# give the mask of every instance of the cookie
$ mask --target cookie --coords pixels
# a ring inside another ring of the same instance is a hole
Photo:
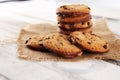
[[[71,5],[67,5],[59,6],[61,7],[57,8],[57,11],[56,9],[57,13],[61,12],[66,13],[74,12],[75,13],[76,12],[80,14],[90,13],[90,7],[86,6],[88,5],[80,4],[72,4]]]
[[[78,17],[74,17],[70,18],[72,17],[67,17],[57,16],[57,18],[59,22],[62,22],[65,23],[63,22],[68,23],[76,23],[83,22],[87,21],[91,19],[91,15],[89,14],[87,15]]]
[[[72,58],[78,55],[81,55],[82,54],[82,50],[74,45],[75,44],[70,44],[72,43],[68,40],[68,36],[61,34],[57,33],[53,33],[51,34],[50,34],[46,36],[44,41],[43,42],[43,46],[50,51],[55,53],[56,54],[66,58]]]
[[[45,50],[44,46],[43,45],[43,40],[45,36],[46,35],[42,34],[40,35],[34,36],[30,38],[27,40],[26,39],[26,43],[27,47],[28,47],[35,50],[41,50],[39,51],[44,50]]]
[[[75,17],[79,17],[84,16],[89,14],[90,13],[86,13],[74,12],[58,12],[56,13],[59,17],[60,16],[64,18],[70,17],[69,18]]]
[[[69,31],[74,30],[78,30],[78,29],[91,27],[93,25],[91,20],[88,21],[79,23],[72,23],[68,24],[60,23],[58,21],[58,27],[65,30],[71,30]]]
[[[78,29],[80,30],[74,30],[80,32],[85,32],[92,33],[92,27],[87,27],[89,28]],[[72,32],[73,32],[75,31],[64,30],[60,28],[58,28],[58,32],[64,34],[68,35]]]
[[[98,36],[94,34],[87,33],[83,32],[81,32],[75,31],[77,32],[73,32],[70,34],[70,38],[72,42],[73,43],[77,46],[83,49],[84,50],[91,52],[96,52],[101,53],[109,51],[110,47],[110,46],[105,40]]]

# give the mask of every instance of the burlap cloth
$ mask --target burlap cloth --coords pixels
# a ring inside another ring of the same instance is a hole
[[[57,28],[56,24],[52,23],[51,24],[45,23],[39,24],[35,24],[27,25],[29,26],[22,28],[24,29],[21,29],[18,39],[17,43],[18,45],[18,57],[24,59],[28,60],[41,61],[77,61],[85,59],[94,59],[92,58],[101,59],[110,59],[119,60],[120,58],[120,39],[116,39],[114,33],[113,35],[113,31],[112,33],[107,26],[106,21],[103,17],[102,19],[100,19],[93,21],[94,26],[93,27],[93,33],[94,33],[102,37],[108,41],[109,44],[110,42],[111,47],[110,51],[106,53],[102,54],[94,53],[85,53],[80,57],[81,56],[77,57],[76,57],[72,59],[65,59],[61,57],[57,56],[52,53],[48,52],[44,52],[36,51],[29,49],[26,47],[25,42],[28,38],[32,36],[41,34],[42,33],[48,33],[48,34],[52,32],[57,32]]]

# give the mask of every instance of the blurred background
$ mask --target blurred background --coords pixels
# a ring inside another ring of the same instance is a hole
[[[16,38],[16,34],[17,35],[20,28],[28,24],[33,23],[39,23],[41,21],[49,21],[56,22],[56,8],[60,6],[60,5],[67,4],[85,4],[91,7],[91,12],[93,19],[104,17],[107,19],[108,23],[109,26],[112,31],[116,33],[115,34],[119,36],[120,34],[119,28],[120,22],[120,0],[0,0],[0,32],[5,35],[0,35],[0,39],[2,40],[7,39]],[[7,31],[8,29],[9,31],[9,32]]]

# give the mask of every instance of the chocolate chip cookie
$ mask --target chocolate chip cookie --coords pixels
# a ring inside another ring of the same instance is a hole
[[[62,13],[62,14],[66,13],[70,13],[77,14],[75,13],[80,14],[90,13],[90,7],[86,6],[88,5],[80,4],[72,4],[70,5],[65,5],[61,6],[58,8],[57,9],[57,14]]]
[[[73,43],[77,46],[83,49],[84,50],[91,52],[96,52],[101,53],[109,51],[110,47],[110,46],[105,40],[98,36],[94,34],[87,33],[83,32],[81,32],[75,31],[77,32],[73,32],[70,34],[70,38],[72,42]]]
[[[46,36],[44,41],[43,42],[43,46],[50,51],[55,53],[56,54],[66,58],[73,58],[74,57],[82,54],[82,49],[81,49],[77,47],[68,40],[68,36],[67,36],[63,34],[55,33],[51,33],[53,34],[50,34]]]
[[[92,27],[87,27],[89,28],[85,28],[76,30],[75,31],[81,32],[85,32],[92,33]],[[60,28],[58,28],[58,32],[64,34],[68,35],[72,32],[74,32],[74,30],[70,31],[71,30],[64,30]]]
[[[46,34],[42,34],[40,35],[34,36],[28,39],[26,42],[27,47],[28,47],[35,50],[41,50],[39,51],[45,50],[44,45],[43,47],[43,42],[45,35]]]
[[[65,30],[71,30],[69,31],[76,30],[80,29],[83,28],[81,29],[91,27],[93,24],[91,20],[89,20],[89,21],[77,23],[71,23],[67,24],[58,22],[58,27]]]
[[[58,21],[61,22],[71,23],[75,23],[84,22],[90,20],[92,18],[90,14],[86,14],[88,15],[77,17],[67,17],[57,16]]]

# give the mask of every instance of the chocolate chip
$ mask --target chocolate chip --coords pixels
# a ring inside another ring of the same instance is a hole
[[[63,8],[65,6],[60,6],[60,8]]]
[[[90,10],[90,7],[87,8]]]
[[[106,44],[108,44],[107,41]]]
[[[85,34],[85,32],[81,33],[84,34]]]
[[[43,41],[41,40],[43,39],[39,40],[39,41]]]
[[[93,39],[93,37],[89,38],[92,39]]]
[[[107,45],[104,45],[103,48],[106,49],[107,49]]]
[[[88,24],[87,22],[88,26],[90,25],[89,21]]]
[[[78,42],[82,42],[82,40],[81,40],[77,37],[75,38],[78,40],[80,41]]]
[[[43,44],[39,44],[39,46],[43,46]]]
[[[82,22],[82,25],[84,25],[84,22]]]
[[[80,38],[76,37],[77,40],[80,40],[78,39]]]
[[[46,37],[45,39],[50,39],[50,37]]]
[[[92,47],[91,49],[93,50],[95,48]]]
[[[28,40],[26,40],[25,44],[29,43],[28,42]]]
[[[88,42],[88,44],[91,44],[91,42]]]
[[[69,10],[66,6],[62,6],[59,8],[65,8],[63,9]]]
[[[60,16],[60,13],[56,13],[56,15]]]

